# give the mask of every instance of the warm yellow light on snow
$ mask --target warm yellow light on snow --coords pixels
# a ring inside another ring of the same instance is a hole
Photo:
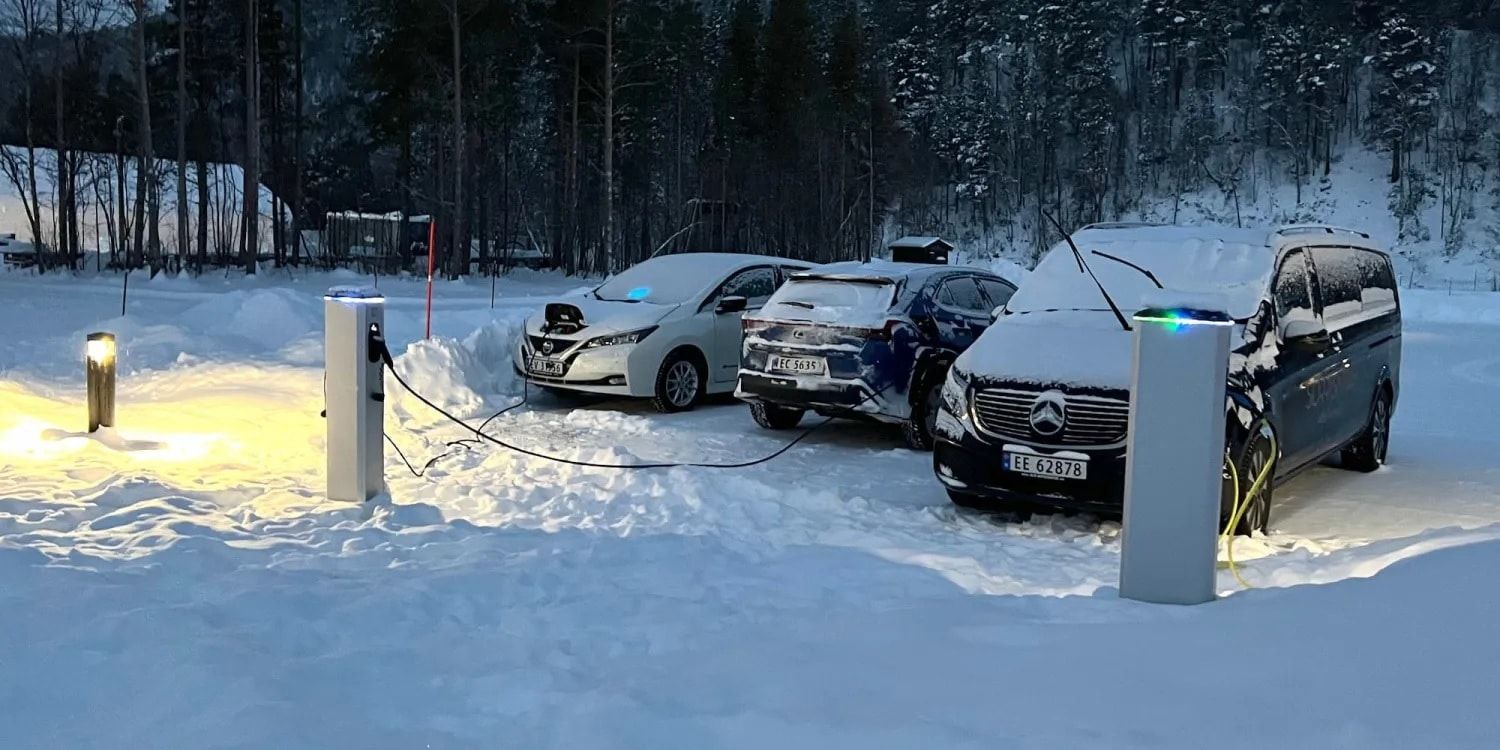
[[[187,491],[213,491],[246,488],[283,493],[321,485],[324,460],[321,385],[321,372],[291,368],[236,365],[212,365],[204,367],[139,374],[120,390],[120,426],[86,434],[76,418],[77,397],[0,380],[0,486],[24,476],[47,476],[56,491],[86,490],[107,475],[138,475]],[[108,352],[90,350],[90,357]]]

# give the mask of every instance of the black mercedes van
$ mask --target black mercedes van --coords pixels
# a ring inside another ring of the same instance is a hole
[[[1226,462],[1234,461],[1239,477],[1254,477],[1271,461],[1273,481],[1248,498],[1237,533],[1266,530],[1274,486],[1307,467],[1335,455],[1345,468],[1369,472],[1381,466],[1387,454],[1390,422],[1400,390],[1401,308],[1390,257],[1367,233],[1333,227],[1300,225],[1267,230],[1101,223],[1073,234],[1078,253],[1065,242],[1053,247],[983,336],[953,364],[941,396],[942,408],[935,426],[934,469],[955,504],[992,508],[1049,506],[1119,514],[1123,501],[1132,335],[1112,306],[1132,312],[1158,288],[1218,295],[1234,320],[1226,401]],[[1227,465],[1221,512],[1226,521],[1236,503]],[[1019,453],[1048,460],[1010,460]]]

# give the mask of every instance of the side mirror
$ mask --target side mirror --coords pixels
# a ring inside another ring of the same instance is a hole
[[[727,296],[720,299],[716,306],[715,310],[716,314],[724,314],[739,313],[747,310],[748,300],[742,296]]]
[[[1286,343],[1305,348],[1321,348],[1330,343],[1330,334],[1319,320],[1295,319],[1288,322],[1284,325],[1282,335]]]

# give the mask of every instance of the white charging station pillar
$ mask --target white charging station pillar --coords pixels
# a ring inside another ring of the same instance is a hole
[[[384,491],[383,422],[384,408],[383,363],[378,351],[371,349],[372,332],[384,337],[384,297],[372,289],[337,287],[325,294],[325,390],[327,437],[327,478],[329,499],[342,501],[363,502]]]
[[[1232,321],[1221,309],[1148,308],[1136,313],[1121,552],[1120,596],[1153,603],[1194,604],[1215,599],[1217,544],[1224,452],[1226,379]]]

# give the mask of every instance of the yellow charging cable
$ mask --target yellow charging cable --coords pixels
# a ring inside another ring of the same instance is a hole
[[[1235,503],[1229,520],[1222,535],[1225,542],[1229,568],[1235,579],[1245,588],[1254,588],[1241,575],[1235,560],[1233,550],[1235,536],[1234,531],[1248,505],[1248,499],[1254,497],[1267,481],[1274,465],[1277,447],[1274,432],[1268,435],[1270,457],[1255,478],[1248,492],[1241,496],[1239,492],[1240,482],[1236,462],[1231,459],[1227,460]]]

